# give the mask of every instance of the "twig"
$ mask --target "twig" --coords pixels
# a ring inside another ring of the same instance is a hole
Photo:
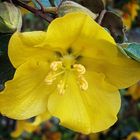
[[[48,16],[40,10],[39,10],[24,3],[20,1],[16,0],[12,0],[13,3],[18,5],[24,8],[38,16],[39,16],[45,20],[49,22],[50,22],[54,19],[52,17]]]
[[[104,10],[100,13],[99,17],[98,21],[97,21],[100,26],[101,24],[103,19],[106,12],[106,10]]]
[[[39,5],[41,9],[42,12],[45,13],[45,8],[44,7],[39,0],[35,0]]]
[[[52,7],[55,7],[54,0],[49,0],[50,3]]]
[[[48,8],[44,8],[44,12],[47,13],[57,14],[57,7],[46,7]]]
[[[61,1],[58,6],[58,9],[64,1],[67,1],[65,0],[61,0]]]

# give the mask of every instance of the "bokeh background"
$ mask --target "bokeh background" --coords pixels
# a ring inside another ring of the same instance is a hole
[[[23,131],[20,136],[15,137],[14,133],[19,129],[17,121],[7,118],[3,116],[0,116],[0,140],[140,140],[140,82],[127,89],[120,90],[122,101],[121,109],[118,115],[118,121],[110,128],[106,131],[94,134],[86,135],[81,134],[67,129],[59,125],[59,121],[55,118],[51,118],[51,119],[40,124],[35,130],[31,132],[27,132],[26,125],[24,129],[23,127]],[[106,10],[115,12],[117,14],[121,17],[124,23],[125,27],[126,37],[128,42],[140,42],[140,0],[104,0]],[[8,42],[10,38],[11,34],[4,34],[0,33],[0,90],[2,91],[4,87],[4,83],[8,80],[12,78],[15,71],[8,58],[7,51]],[[42,19],[30,12],[24,9],[19,7],[21,9],[23,17],[23,22],[22,31],[46,30],[48,25],[46,21]],[[91,3],[96,0],[73,0],[76,2],[80,3],[88,8],[93,11],[95,10],[95,6]],[[51,3],[47,0],[39,0],[43,5],[47,7],[52,6],[57,6],[60,4],[60,0],[57,0]],[[113,21],[110,23],[115,29],[116,25],[114,24],[120,24]],[[36,5],[29,1],[28,0],[28,4],[34,7]],[[32,122],[35,118],[31,118],[33,119],[27,120],[27,122]],[[107,20],[110,18],[108,15]],[[121,29],[117,29],[118,32]],[[23,2],[27,2],[26,0]]]

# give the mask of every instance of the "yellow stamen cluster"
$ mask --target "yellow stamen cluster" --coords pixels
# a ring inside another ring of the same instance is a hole
[[[51,70],[48,74],[45,79],[45,81],[47,84],[48,85],[52,85],[54,81],[55,81],[57,77],[63,74],[64,74],[60,81],[57,85],[57,89],[59,94],[62,95],[64,94],[67,87],[67,83],[68,71],[73,70],[76,72],[77,73],[75,73],[78,79],[79,80],[77,80],[80,87],[80,89],[85,90],[89,89],[88,88],[88,83],[84,77],[84,75],[86,71],[85,67],[83,65],[79,64],[72,64],[68,63],[70,62],[70,57],[63,57],[66,59],[62,61],[54,61],[50,64],[50,68]],[[72,60],[71,62],[73,62]],[[69,65],[71,66],[68,66]]]
[[[47,84],[48,85],[52,85],[53,81],[56,80],[57,76],[58,76],[64,73],[65,72],[61,70],[60,72],[55,72],[58,70],[61,68],[62,68],[62,62],[60,61],[55,61],[50,64],[50,68],[51,70],[47,76],[46,75],[45,81]]]
[[[88,83],[84,77],[84,75],[86,71],[85,67],[83,65],[79,64],[74,64],[74,66],[73,66],[76,71],[77,73],[78,71],[78,81],[79,85],[82,90],[87,90],[88,88]]]

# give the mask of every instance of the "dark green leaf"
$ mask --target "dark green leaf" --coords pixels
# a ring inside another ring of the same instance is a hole
[[[108,29],[113,37],[117,43],[121,43],[124,42],[125,36],[124,32],[124,28],[123,23],[121,17],[116,14],[113,12],[107,11],[104,16],[101,22],[101,26],[102,26]]]
[[[105,6],[103,0],[80,0],[80,2],[79,3],[84,6],[91,10],[93,13],[100,13],[103,9],[104,11]]]
[[[127,45],[124,49],[123,47],[124,50],[127,54],[129,56],[139,62],[140,62],[140,44],[136,43],[131,43],[127,44]]]

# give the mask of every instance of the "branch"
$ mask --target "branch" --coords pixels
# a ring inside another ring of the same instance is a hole
[[[61,0],[58,6],[58,8],[61,6],[64,1],[67,1],[65,0]]]
[[[46,15],[46,13],[44,13],[44,12],[40,10],[30,6],[18,0],[12,0],[13,3],[22,7],[33,13],[38,16],[39,16],[45,20],[50,23],[53,19],[52,17]]]
[[[52,7],[55,7],[54,0],[49,0],[50,3]]]
[[[102,20],[103,20],[105,13],[106,15],[106,10],[102,10],[102,12],[100,13],[98,21],[97,21],[100,26],[102,24]]]
[[[44,7],[39,0],[35,0],[39,5],[40,7],[42,12],[44,13],[45,11],[44,12]]]
[[[44,8],[44,12],[47,13],[51,13],[55,15],[57,15],[57,7],[46,7],[48,8]]]

